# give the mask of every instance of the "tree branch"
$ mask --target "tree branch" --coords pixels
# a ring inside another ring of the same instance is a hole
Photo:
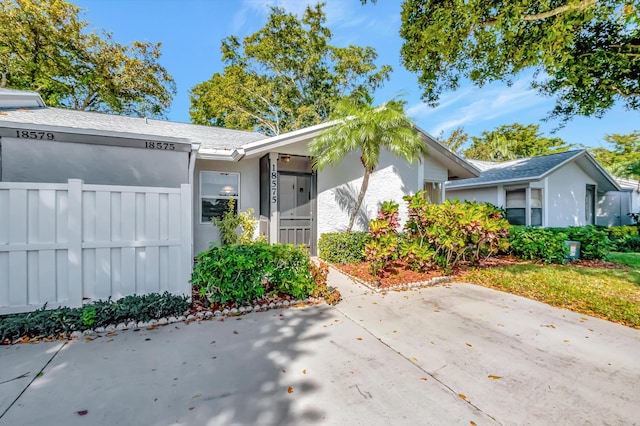
[[[575,5],[569,5],[561,6],[546,12],[531,15],[527,14],[520,17],[525,21],[531,21],[542,20],[570,11],[578,10],[579,11],[583,11],[589,7],[597,3],[597,0],[584,0],[580,3]]]
[[[520,16],[523,21],[532,21],[543,20],[566,12],[575,10],[582,11],[593,5],[597,3],[597,0],[584,0],[580,3],[575,5],[566,5],[558,7],[549,11],[535,14],[524,14]],[[492,26],[496,23],[499,15],[491,19],[481,23],[480,27],[487,27]]]

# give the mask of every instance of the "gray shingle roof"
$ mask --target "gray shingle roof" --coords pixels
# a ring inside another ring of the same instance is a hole
[[[496,163],[473,160],[467,160],[483,172],[478,178],[462,179],[448,182],[445,187],[450,188],[489,185],[493,183],[508,181],[517,181],[534,180],[542,178],[546,174],[567,161],[585,152],[585,150],[574,150],[565,152],[536,157],[519,159],[510,161]]]
[[[248,143],[264,139],[267,137],[255,132],[242,131],[222,128],[159,120],[113,115],[101,113],[52,108],[23,108],[21,109],[3,109],[0,115],[0,122],[11,122],[47,126],[66,127],[75,129],[94,130],[129,133],[130,134],[182,138],[192,143],[200,143],[203,149],[234,149]]]

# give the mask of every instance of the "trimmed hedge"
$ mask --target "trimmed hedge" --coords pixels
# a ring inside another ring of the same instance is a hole
[[[326,233],[321,235],[318,242],[319,257],[327,262],[339,264],[346,264],[363,262],[365,258],[365,244],[370,241],[370,235],[366,232],[352,232],[348,233]]]
[[[581,227],[553,228],[519,227],[512,227],[509,239],[510,248],[509,253],[524,260],[536,260],[548,263],[564,263],[566,252],[564,241],[568,240],[580,242],[580,258],[587,260],[605,258],[608,253],[617,247],[611,240],[608,232],[595,226],[590,225]]]
[[[311,262],[307,251],[293,245],[269,244],[258,242],[249,244],[214,246],[198,255],[191,281],[202,297],[206,296],[211,302],[243,304],[259,299],[269,292],[274,292],[291,296],[297,299],[304,299],[310,296],[316,288]]]
[[[132,321],[142,321],[147,322],[152,319],[174,316],[181,316],[190,306],[189,298],[185,296],[178,296],[166,292],[162,294],[155,294],[127,296],[116,301],[109,300],[103,301],[97,301],[79,308],[63,308],[47,310],[46,306],[39,310],[32,312],[7,315],[0,317],[0,342],[7,340],[11,342],[23,337],[52,336],[75,331],[82,331]]]
[[[509,237],[509,254],[513,255],[520,259],[525,260],[542,261],[546,263],[563,263],[568,252],[563,242],[569,238],[566,233],[560,232],[552,228],[545,228],[514,226],[510,228]]]

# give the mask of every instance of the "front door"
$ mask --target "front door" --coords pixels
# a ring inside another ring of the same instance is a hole
[[[279,221],[279,242],[285,244],[305,245],[312,251],[312,231],[313,213],[312,205],[313,195],[312,191],[313,175],[306,173],[286,173],[280,172],[278,185]]]

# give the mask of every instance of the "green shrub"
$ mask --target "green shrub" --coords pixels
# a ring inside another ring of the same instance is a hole
[[[318,242],[319,257],[325,261],[338,264],[343,264],[358,263],[364,261],[365,256],[364,253],[365,244],[369,241],[369,235],[365,232],[352,232],[348,233],[326,233],[321,235]]]
[[[590,226],[562,228],[557,228],[557,232],[565,232],[568,236],[569,240],[579,241],[581,245],[580,250],[580,257],[587,260],[596,259],[604,259],[609,252],[615,247],[609,238],[608,233],[604,230],[599,229],[592,225],[588,225]]]
[[[370,239],[365,245],[365,258],[369,263],[369,271],[371,275],[384,277],[387,263],[398,258],[398,249],[399,241],[397,228],[399,227],[398,214],[399,204],[389,201],[385,201],[380,208],[377,219],[371,220],[369,224],[369,233]]]
[[[420,191],[414,195],[402,197],[408,202],[408,220],[404,226],[409,240],[418,246],[409,245],[408,256],[417,254],[425,260],[429,257],[428,251],[423,247],[428,243],[434,251],[433,260],[448,272],[461,260],[467,260],[474,264],[478,263],[480,259],[496,253],[501,249],[505,249],[507,242],[506,238],[509,232],[509,224],[503,217],[500,210],[489,204],[481,204],[474,202],[446,201],[438,205],[429,203],[424,197],[424,192]]]
[[[200,294],[213,302],[224,303],[245,304],[263,297],[268,292],[281,293],[299,299],[307,298],[313,291],[315,286],[309,264],[310,260],[306,250],[290,245],[271,245],[258,242],[244,245],[227,245],[211,248],[198,255],[191,281]]]
[[[245,212],[236,213],[235,205],[236,201],[233,197],[228,200],[228,207],[221,220],[213,216],[212,222],[219,230],[222,245],[237,244],[249,244],[254,240],[253,236],[257,225],[257,220],[253,215],[253,209],[249,209]],[[257,241],[264,242],[264,236],[260,236]]]
[[[166,292],[162,294],[151,294],[140,296],[128,296],[116,301],[109,300],[97,301],[79,308],[62,308],[51,310],[46,309],[46,306],[39,310],[32,312],[8,315],[0,317],[0,342],[6,341],[11,342],[24,336],[32,337],[41,336],[52,336],[73,331],[79,331],[132,321],[147,321],[164,317],[183,315],[190,305],[188,297],[173,295]]]
[[[616,246],[615,250],[619,252],[630,253],[640,253],[640,235],[633,236],[627,235],[618,239],[614,242]]]
[[[525,260],[542,261],[546,263],[563,263],[567,253],[567,249],[563,242],[569,238],[566,233],[560,232],[556,229],[531,227],[514,226],[510,229],[509,240],[509,248],[508,252],[520,259]]]
[[[619,238],[627,236],[638,236],[640,227],[634,226],[615,226],[606,229],[608,233],[612,240],[616,238]]]

